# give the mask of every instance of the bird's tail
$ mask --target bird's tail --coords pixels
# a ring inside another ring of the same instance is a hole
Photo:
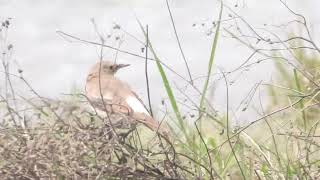
[[[162,137],[169,138],[169,131],[167,127],[166,127],[161,123],[156,120],[150,116],[143,113],[133,113],[132,117],[139,122],[143,124],[153,131],[162,136]]]

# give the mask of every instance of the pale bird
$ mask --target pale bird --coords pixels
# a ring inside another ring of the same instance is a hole
[[[107,61],[102,61],[97,63],[91,68],[87,77],[85,89],[87,98],[91,101],[93,106],[98,110],[102,111],[106,111],[109,113],[119,113],[127,115],[134,121],[137,121],[142,123],[151,129],[151,130],[156,131],[163,135],[167,134],[160,126],[159,122],[152,118],[146,107],[136,94],[132,91],[129,85],[125,82],[115,77],[115,73],[120,69],[129,66],[128,64],[115,64],[111,62]],[[104,103],[101,102],[103,96]]]

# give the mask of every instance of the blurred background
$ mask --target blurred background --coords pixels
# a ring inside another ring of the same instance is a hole
[[[17,73],[17,69],[22,69],[24,76],[41,96],[52,97],[61,97],[75,89],[83,92],[87,73],[90,67],[99,60],[100,47],[75,41],[69,38],[62,37],[56,31],[62,31],[85,40],[100,42],[92,21],[94,19],[100,33],[107,37],[105,44],[144,56],[142,49],[144,45],[139,41],[146,42],[136,19],[137,17],[144,26],[149,25],[149,38],[161,60],[182,76],[188,79],[188,75],[176,40],[165,0],[119,0],[94,0],[90,1],[80,0],[41,0],[0,0],[0,19],[12,18],[7,39],[13,45],[11,73]],[[212,41],[214,34],[210,31],[212,27],[212,22],[218,18],[219,8],[219,3],[215,1],[170,0],[169,3],[185,55],[190,67],[192,77],[198,79],[194,82],[201,90],[206,75]],[[250,0],[226,1],[224,2],[255,28],[266,27],[270,29],[293,20],[294,16],[277,0],[262,1]],[[230,85],[230,99],[231,109],[237,120],[242,121],[250,121],[247,117],[255,114],[255,110],[241,111],[239,107],[242,101],[256,84],[260,82],[270,82],[273,77],[273,64],[271,60],[256,65],[252,68],[237,72],[229,76]],[[230,71],[240,66],[253,52],[222,31],[219,41],[214,66],[226,71]],[[118,76],[129,83],[134,90],[147,102],[144,68],[144,59],[121,53],[105,48],[104,53],[104,59],[114,60],[116,56],[119,63],[131,63],[130,67],[119,72]],[[305,16],[315,41],[319,40],[320,36],[316,31],[320,26],[320,17],[318,11],[320,2],[316,0],[289,0],[285,2],[295,11]],[[166,99],[167,95],[163,89],[162,81],[154,62],[149,62],[149,73],[152,103],[155,109],[160,108],[162,99]],[[226,99],[225,87],[223,81],[217,76],[215,81],[210,82],[210,100],[212,105],[219,110],[225,107]],[[196,96],[193,92],[184,87],[187,83],[173,73],[166,69],[172,85],[177,96],[181,96],[179,89],[184,91],[191,97]],[[293,26],[285,29],[274,30],[285,38],[297,27]],[[15,85],[22,93],[27,93],[25,86],[17,81]],[[226,11],[223,16],[224,20],[231,18]],[[214,72],[218,74],[219,70],[215,68]],[[228,27],[227,20],[224,25]],[[180,97],[182,102],[184,97]],[[255,104],[253,99],[252,106]]]

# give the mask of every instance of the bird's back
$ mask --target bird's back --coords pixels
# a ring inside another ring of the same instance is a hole
[[[86,94],[89,99],[101,99],[101,93],[103,96],[104,100],[108,100],[112,101],[116,99],[117,97],[117,101],[123,101],[135,112],[142,113],[146,113],[144,114],[149,115],[149,113],[144,105],[137,95],[131,90],[129,85],[112,75],[100,75],[100,77],[101,81],[99,83],[99,75],[89,75],[87,79],[86,88]]]

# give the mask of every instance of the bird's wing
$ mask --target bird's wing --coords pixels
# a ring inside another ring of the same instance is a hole
[[[145,113],[145,114],[150,116],[150,113],[147,108],[143,102],[138,96],[135,92],[131,91],[131,93],[132,95],[127,97],[126,100],[127,104],[132,108],[134,112]]]

